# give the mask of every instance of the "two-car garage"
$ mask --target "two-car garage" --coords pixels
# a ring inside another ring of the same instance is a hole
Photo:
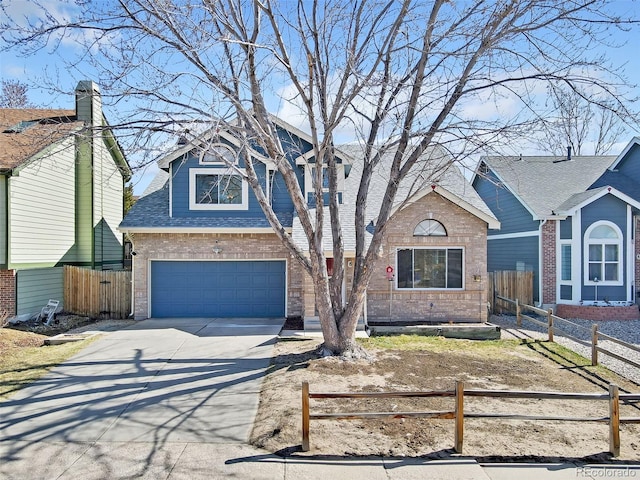
[[[271,317],[284,317],[286,296],[286,262],[277,260],[261,261],[168,261],[164,260],[150,262],[151,316],[156,318],[171,317],[220,317],[224,318]]]

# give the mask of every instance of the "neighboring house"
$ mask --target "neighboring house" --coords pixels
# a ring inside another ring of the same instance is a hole
[[[160,173],[119,226],[133,241],[134,312],[137,319],[152,317],[317,317],[312,280],[293,259],[272,230],[247,183],[224,160],[235,162],[240,169],[245,161],[237,155],[236,140],[225,132],[204,135],[196,141],[178,146],[177,150],[159,159]],[[487,227],[499,228],[497,220],[456,168],[441,155],[432,154],[436,168],[426,169],[409,179],[400,194],[410,194],[410,200],[396,207],[388,225],[382,260],[377,264],[367,294],[365,315],[370,319],[398,321],[485,321],[487,316],[485,293]],[[354,214],[359,178],[359,149],[344,145],[338,150],[339,194],[345,250],[346,286],[351,283],[355,253]],[[256,170],[276,214],[295,242],[305,251],[308,244],[281,176],[270,159],[254,151]],[[299,182],[310,203],[315,165],[309,136],[278,119],[274,119],[288,153],[287,160],[297,168]],[[367,204],[374,213],[380,204],[386,183],[384,171],[390,158],[384,158],[374,175]],[[328,270],[333,269],[332,242],[327,219],[324,239]],[[369,213],[365,222],[373,226],[376,217]],[[394,275],[390,282],[387,276],[387,267],[393,267]]]
[[[130,169],[102,113],[100,91],[92,81],[82,81],[76,87],[76,110],[0,109],[0,311],[6,310],[10,315],[39,312],[50,298],[63,301],[62,265],[75,265],[98,269],[123,268],[123,234],[116,232],[123,215],[123,183],[130,178]]]
[[[619,305],[635,301],[640,270],[636,256],[640,251],[636,233],[640,210],[640,138],[634,138],[619,156],[572,156],[569,149],[567,157],[488,157],[482,159],[472,183],[474,187],[502,224],[500,232],[488,232],[488,270],[529,270],[534,272],[534,297],[537,303],[567,309],[561,305],[588,305],[598,301],[604,304]]]

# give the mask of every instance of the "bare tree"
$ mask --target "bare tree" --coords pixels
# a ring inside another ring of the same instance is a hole
[[[0,96],[0,108],[32,108],[32,106],[28,99],[27,93],[29,88],[24,84],[17,80],[2,80]]]
[[[588,154],[599,155],[606,155],[621,138],[625,132],[625,126],[623,121],[608,101],[601,102],[597,99],[589,99],[589,94],[572,88],[556,84],[550,84],[547,89],[552,111],[545,121],[541,122],[542,132],[539,143],[541,149],[552,154],[564,155],[566,147],[571,147],[571,151],[576,155]]]
[[[59,42],[64,34],[87,44],[82,54],[101,72],[100,82],[114,99],[125,98],[137,108],[125,112],[128,120],[111,127],[128,128],[138,146],[188,125],[192,132],[194,123],[230,131],[241,143],[247,166],[242,170],[275,233],[312,279],[327,353],[356,352],[355,331],[375,262],[379,261],[386,225],[399,201],[398,192],[434,146],[447,150],[455,161],[488,145],[520,138],[541,121],[540,85],[551,82],[588,86],[614,114],[632,119],[623,94],[613,94],[614,87],[625,83],[618,70],[591,55],[593,45],[601,45],[610,28],[634,27],[635,23],[609,14],[606,1],[566,0],[525,0],[464,2],[395,0],[322,1],[224,0],[105,0],[79,2],[73,19],[64,21],[52,14],[26,27],[18,22],[6,25],[4,40],[14,47],[22,47],[25,53]],[[364,149],[358,167],[362,171],[355,210],[356,252],[353,281],[346,303],[342,298],[344,244],[338,209],[336,138],[348,129]],[[323,205],[322,169],[316,168],[315,209],[308,205],[270,111],[281,106],[300,116],[310,134],[315,163],[328,169],[329,207]],[[284,179],[308,243],[308,254],[297,245],[275,215],[253,167],[249,149],[259,149],[273,162]],[[367,239],[368,192],[383,158],[390,158],[385,175],[389,178],[371,237]],[[335,270],[328,276],[323,248],[323,225],[330,224]],[[518,106],[509,113],[501,108],[504,101]]]

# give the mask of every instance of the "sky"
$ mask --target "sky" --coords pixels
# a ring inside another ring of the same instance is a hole
[[[57,51],[53,52],[49,49],[42,50],[25,57],[21,56],[16,51],[2,51],[4,46],[0,38],[0,77],[4,80],[18,80],[29,85],[29,100],[35,105],[42,108],[63,108],[72,109],[74,105],[73,92],[78,80],[90,79],[99,84],[100,80],[94,70],[85,62],[80,62],[73,70],[65,70],[64,61],[79,52],[73,38],[63,38]],[[618,34],[613,40],[619,43],[627,42],[624,46],[606,51],[606,55],[614,64],[622,65],[627,76],[632,82],[640,84],[640,55],[638,51],[640,44],[640,37],[622,36]],[[36,17],[42,13],[39,7],[27,0],[0,0],[0,16],[6,13],[12,16],[25,16]],[[152,165],[145,169],[136,171],[133,180],[135,194],[140,195],[153,177],[158,168]],[[629,0],[618,0],[612,3],[614,9],[621,12],[631,11],[635,18],[640,18],[640,10],[636,16],[633,10],[640,9],[640,3]],[[118,117],[118,109],[126,110],[126,99],[117,104],[107,106],[104,113],[107,119]],[[41,4],[47,6],[57,15],[62,15],[65,8],[63,2],[56,0],[40,0]],[[60,88],[59,93],[36,87],[42,78],[55,79]],[[618,154],[634,136],[640,135],[640,131],[628,130],[622,141],[609,153]],[[291,115],[285,102],[271,102],[280,106],[280,111],[272,112],[290,121]],[[634,96],[640,97],[640,85],[633,92]],[[282,92],[291,91],[290,86],[282,85]],[[538,153],[531,151],[523,151],[524,155]],[[476,105],[479,112],[484,106]],[[131,151],[124,154],[130,155]]]

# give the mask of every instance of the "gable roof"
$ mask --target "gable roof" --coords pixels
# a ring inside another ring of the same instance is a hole
[[[611,186],[601,186],[603,187],[594,188],[584,192],[578,193],[572,196],[559,206],[556,213],[560,215],[572,215],[583,207],[605,195],[610,194],[637,209],[640,209],[640,201],[637,200],[631,197]]]
[[[26,109],[0,109],[0,143],[2,147],[0,151],[0,169],[11,170],[21,165],[43,149],[58,142],[69,135],[83,127],[83,122],[78,121],[74,110]]]
[[[485,222],[493,229],[499,228],[500,224],[498,220],[445,152],[437,147],[425,152],[412,171],[403,181],[398,190],[392,215],[430,194],[439,194]],[[356,160],[349,175],[345,181],[345,185],[340,213],[345,252],[355,252],[355,212],[356,198],[361,177],[361,162],[356,161],[363,156],[364,148],[359,145],[347,144],[336,147]],[[384,200],[384,195],[389,181],[390,167],[393,160],[394,151],[388,151],[382,157],[372,177],[367,198],[367,210],[365,214],[365,225],[376,222],[376,217]],[[323,230],[324,251],[332,251],[332,237],[330,223],[329,208],[324,210],[326,217]],[[292,234],[295,242],[302,247],[308,244],[307,240],[298,218],[294,217]]]
[[[632,139],[623,150],[617,157],[613,163],[609,168],[611,170],[615,170],[627,155],[631,149],[637,146],[640,146],[640,137],[632,137]]]
[[[553,217],[553,213],[573,196],[587,191],[603,174],[612,164],[616,160],[616,156],[577,156],[568,161],[565,157],[548,156],[498,157],[483,157],[481,162],[485,163],[495,174],[500,182],[531,212],[534,220],[539,220]]]

